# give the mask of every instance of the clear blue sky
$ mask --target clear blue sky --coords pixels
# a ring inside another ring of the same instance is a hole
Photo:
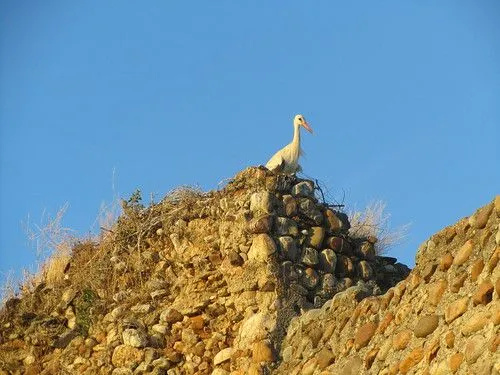
[[[319,179],[328,189],[331,197],[359,208],[373,200],[385,200],[394,227],[412,222],[408,241],[388,253],[412,266],[417,246],[436,231],[470,213],[500,193],[500,1],[289,1],[285,2],[215,1],[82,1],[3,1],[0,6],[0,112],[1,180],[0,275],[12,268],[18,272],[36,259],[20,224],[29,217],[37,223],[44,212],[54,215],[67,201],[69,208],[62,224],[87,235],[103,201],[112,201],[114,192],[126,198],[138,187],[146,197],[153,192],[158,199],[175,186],[192,183],[208,191],[246,166],[262,164],[279,148],[292,140],[292,115],[303,112],[316,134],[303,136],[303,147],[307,154],[302,163],[306,175]]]

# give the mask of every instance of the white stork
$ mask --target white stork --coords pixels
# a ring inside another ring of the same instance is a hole
[[[302,126],[311,133],[314,132],[302,115],[299,114],[295,116],[293,124],[294,126],[294,134],[292,142],[284,147],[273,155],[266,165],[267,169],[280,173],[289,174],[293,174],[302,170],[298,163],[298,159],[302,153],[300,146],[300,126]]]

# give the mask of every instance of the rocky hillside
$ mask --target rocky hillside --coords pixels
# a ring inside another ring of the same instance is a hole
[[[312,181],[274,174],[263,168],[249,168],[236,176],[223,189],[205,194],[187,189],[178,189],[158,203],[143,208],[137,195],[124,204],[124,213],[113,228],[108,229],[97,243],[87,241],[75,244],[71,258],[53,262],[44,275],[43,280],[7,302],[0,314],[0,374],[233,374],[325,374],[470,373],[486,374],[498,372],[499,281],[498,276],[500,197],[474,215],[435,235],[418,250],[416,268],[412,271],[393,258],[377,256],[375,250],[376,238],[354,238],[349,235],[349,221],[345,214],[318,198],[318,189]]]

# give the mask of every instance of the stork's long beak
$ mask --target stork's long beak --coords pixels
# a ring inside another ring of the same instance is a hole
[[[308,131],[312,134],[313,132],[312,128],[311,128],[307,122],[307,121],[304,120],[302,123],[302,126]]]

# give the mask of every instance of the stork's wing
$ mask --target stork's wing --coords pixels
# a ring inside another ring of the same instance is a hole
[[[278,172],[282,170],[285,164],[285,159],[284,161],[283,154],[284,150],[282,149],[273,155],[270,160],[266,163],[266,167],[270,170]]]

